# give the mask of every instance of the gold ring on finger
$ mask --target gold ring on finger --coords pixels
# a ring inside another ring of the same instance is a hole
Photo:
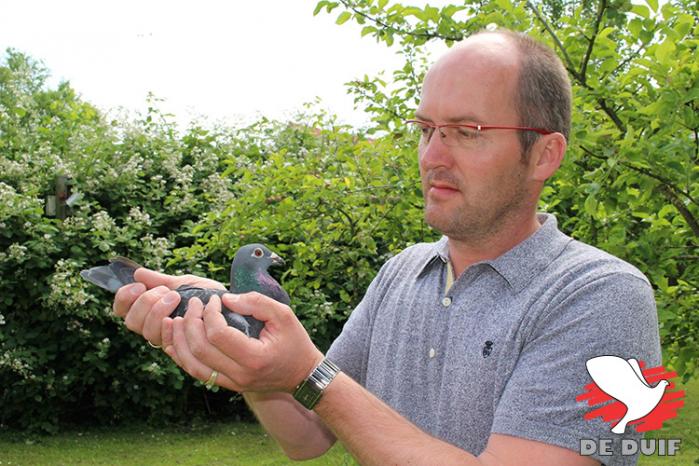
[[[217,377],[218,377],[219,373],[217,370],[212,370],[212,372],[210,376],[206,382],[205,381],[205,386],[207,389],[211,389],[215,386]]]
[[[162,346],[156,345],[152,343],[148,340],[147,341],[148,345],[149,345],[153,348],[158,349],[162,349]]]

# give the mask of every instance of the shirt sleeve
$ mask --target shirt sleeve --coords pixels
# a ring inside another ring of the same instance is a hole
[[[373,326],[376,304],[379,300],[378,295],[381,280],[386,268],[385,264],[370,284],[362,300],[353,311],[345,324],[341,333],[332,344],[326,355],[333,362],[357,382],[364,386],[366,379],[366,372],[369,354],[369,343]]]
[[[585,401],[576,402],[576,397],[585,392],[585,386],[591,382],[585,363],[590,358],[602,355],[611,355],[643,361],[647,369],[661,364],[657,316],[653,291],[647,281],[630,273],[617,272],[595,279],[555,300],[538,316],[531,332],[523,340],[521,353],[509,380],[496,407],[491,432],[510,435],[552,444],[580,452],[581,439],[612,439],[613,456],[591,455],[597,460],[608,465],[635,464],[637,457],[620,455],[621,440],[625,438],[641,439],[633,426],[628,426],[624,435],[618,435],[611,432],[612,425],[599,419],[586,420],[582,417],[591,409]]]
[[[326,356],[340,368],[343,372],[351,377],[361,385],[366,387],[366,373],[369,360],[369,350],[375,317],[385,291],[384,286],[390,281],[388,277],[395,273],[397,256],[386,261],[369,285],[361,301],[350,315],[340,333],[328,350]]]

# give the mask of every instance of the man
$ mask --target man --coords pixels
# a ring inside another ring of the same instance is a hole
[[[438,243],[411,246],[384,265],[327,355],[341,370],[325,362],[290,308],[258,294],[224,295],[225,306],[267,323],[258,341],[226,326],[216,297],[205,308],[194,299],[185,318],[166,319],[180,297],[169,290],[183,283],[218,284],[194,277],[172,277],[139,268],[135,276],[141,282],[121,289],[115,299],[115,313],[125,317],[127,326],[164,350],[192,376],[243,393],[252,410],[289,456],[296,459],[322,455],[338,438],[361,464],[583,465],[635,463],[636,457],[579,455],[581,439],[612,438],[617,453],[621,436],[610,433],[608,423],[584,420],[585,406],[574,399],[590,381],[584,366],[589,358],[606,354],[642,360],[652,367],[661,361],[653,292],[645,277],[629,264],[559,233],[554,216],[535,213],[543,183],[557,171],[565,151],[570,122],[570,85],[559,59],[548,49],[522,35],[506,32],[476,34],[452,49],[430,69],[425,78],[420,106],[412,123],[420,133],[418,151],[427,223],[445,235]]]

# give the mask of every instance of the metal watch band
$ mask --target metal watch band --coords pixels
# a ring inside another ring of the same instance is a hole
[[[326,357],[312,372],[309,377],[299,384],[294,391],[293,396],[298,402],[308,410],[312,410],[321,398],[325,389],[341,370],[341,369],[329,360]]]

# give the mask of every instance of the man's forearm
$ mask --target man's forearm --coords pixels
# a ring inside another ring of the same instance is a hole
[[[463,450],[433,437],[422,431],[346,375],[341,372],[328,387],[315,410],[324,423],[328,426],[351,453],[363,465],[424,465],[440,464],[481,465],[477,458]]]
[[[323,423],[315,413],[307,410],[297,403],[290,394],[277,392],[273,393],[255,393],[249,392],[244,394],[244,398],[260,422],[281,447],[288,456],[293,459],[306,459],[320,456],[330,448],[336,440],[333,434]]]

